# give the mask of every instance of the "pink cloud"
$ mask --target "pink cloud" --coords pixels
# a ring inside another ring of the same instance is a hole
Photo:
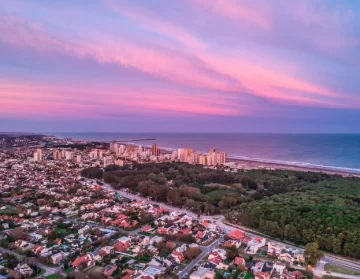
[[[162,34],[179,42],[184,46],[193,49],[202,49],[207,47],[199,38],[191,34],[179,26],[167,21],[163,20],[155,15],[150,13],[150,11],[146,10],[139,5],[134,6],[132,5],[127,5],[123,2],[121,3],[118,1],[108,0],[104,0],[104,3],[110,7],[114,11],[132,20],[137,24],[141,24],[142,26],[153,32]]]
[[[196,6],[228,19],[237,24],[245,23],[249,23],[264,30],[270,30],[272,27],[272,23],[269,17],[268,9],[265,5],[258,2],[254,6],[254,1],[241,1],[241,2],[234,0],[214,0],[210,1],[204,0],[192,0],[191,2],[196,5]]]
[[[74,84],[62,85],[40,84],[36,82],[29,81],[15,80],[6,81],[0,80],[0,101],[2,105],[0,109],[0,115],[22,115],[41,116],[84,117],[106,118],[106,115],[116,114],[120,111],[125,114],[156,115],[220,115],[224,116],[235,115],[240,115],[246,113],[245,107],[243,105],[241,112],[235,104],[226,98],[220,98],[215,95],[209,95],[205,98],[196,95],[186,94],[178,91],[153,88],[145,92],[140,89],[124,87],[93,87],[88,85]]]
[[[281,101],[286,101],[299,103],[299,99],[304,101],[300,103],[307,105],[312,100],[303,96],[320,96],[335,97],[336,94],[321,86],[291,76],[288,69],[279,72],[269,65],[271,61],[263,63],[259,65],[249,62],[242,58],[238,59],[234,56],[230,57],[222,57],[212,54],[207,47],[202,44],[200,49],[198,40],[194,45],[192,42],[184,41],[185,44],[192,49],[192,55],[201,61],[210,69],[222,75],[230,77],[237,82],[231,85],[237,87],[229,91],[235,91],[240,89],[240,84],[244,86],[248,91],[256,95]],[[256,20],[260,18],[264,21],[259,25],[265,26],[264,22],[266,21],[268,27],[270,24],[270,17],[265,15],[270,11],[264,6],[260,5],[250,4],[245,0],[240,4],[234,1],[209,1],[195,0],[196,5],[200,5],[206,8],[212,8],[221,13],[235,19],[237,18],[245,20]],[[186,31],[169,22],[165,22],[157,17],[138,7],[126,6],[118,6],[113,4],[109,5],[116,11],[122,15],[126,15],[147,27],[159,27],[154,29],[160,33],[176,40],[179,40],[177,30],[181,30],[181,34],[186,34]],[[291,96],[292,93],[284,93],[282,89],[286,89],[301,92],[302,96]],[[318,101],[314,100],[314,104],[327,103],[324,101]],[[189,35],[192,39],[195,36]],[[108,5],[111,2],[107,1]]]
[[[218,91],[225,95],[237,93],[244,93],[251,94],[275,101],[307,105],[311,103],[326,106],[330,103],[335,107],[339,104],[339,94],[333,92],[322,86],[305,80],[288,71],[279,71],[271,64],[277,62],[269,60],[258,61],[255,65],[245,57],[238,57],[231,54],[220,55],[205,47],[182,29],[165,21],[152,18],[148,18],[146,14],[137,14],[131,13],[131,17],[140,18],[143,25],[150,23],[159,27],[158,32],[171,36],[182,42],[188,47],[190,51],[181,52],[161,46],[140,46],[135,43],[124,40],[112,39],[105,35],[97,34],[84,34],[84,38],[76,41],[58,37],[50,34],[39,25],[27,23],[21,19],[10,17],[0,19],[0,41],[20,47],[31,48],[39,51],[58,52],[80,59],[93,59],[99,63],[120,65],[124,67],[129,67],[163,80],[193,88],[203,88]],[[182,99],[174,100],[163,94],[161,105],[148,101],[147,108],[155,110],[166,110],[181,111],[202,114],[235,115],[237,110],[225,103],[225,108],[219,108],[209,103],[212,98],[196,100],[196,105],[187,109],[189,102],[180,92],[169,92],[169,95],[182,96]],[[134,105],[130,98],[129,103],[134,109]],[[140,100],[137,105],[144,107]],[[139,96],[143,96],[145,92],[141,92]],[[130,92],[135,97],[134,92]]]
[[[0,20],[0,31],[1,34],[0,41],[20,47],[31,48],[40,51],[54,51],[63,53],[80,59],[91,58],[101,63],[119,64],[126,67],[130,67],[151,75],[184,85],[221,90],[230,90],[230,85],[227,81],[220,77],[208,77],[192,60],[166,49],[159,50],[148,47],[138,46],[129,42],[123,41],[115,41],[106,37],[100,37],[100,34],[96,37],[91,38],[86,41],[70,42],[70,40],[60,39],[50,35],[37,25],[24,22],[17,18],[9,18]]]

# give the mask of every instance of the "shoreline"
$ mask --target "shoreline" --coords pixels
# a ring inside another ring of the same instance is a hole
[[[303,162],[298,162],[298,164],[303,164],[306,166],[301,166],[294,163],[294,164],[283,162],[276,162],[276,160],[267,159],[245,158],[237,158],[230,155],[227,159],[227,164],[232,163],[239,164],[243,165],[245,170],[267,169],[282,170],[286,170],[306,172],[310,172],[325,173],[332,175],[340,175],[344,177],[360,177],[360,168],[358,172],[349,170],[346,170],[346,168],[331,166],[319,166],[313,165],[309,163]],[[151,148],[151,145],[141,144],[134,142],[124,142],[125,145],[139,146],[143,146],[147,148]],[[97,141],[83,139],[83,141],[87,141],[89,143],[109,143],[113,141],[109,140],[95,140]],[[177,148],[172,148],[159,146],[159,147],[163,153],[169,153]],[[76,141],[82,141],[80,140],[73,140]],[[60,137],[54,136],[56,138]]]
[[[273,162],[263,162],[255,160],[250,159],[241,159],[229,157],[226,163],[234,163],[243,165],[245,168],[245,170],[268,169],[281,170],[287,170],[305,172],[311,172],[324,173],[332,175],[340,175],[344,177],[360,177],[360,173],[342,170],[336,170],[324,167],[318,166],[320,167],[312,166],[302,166],[286,164],[279,163]]]

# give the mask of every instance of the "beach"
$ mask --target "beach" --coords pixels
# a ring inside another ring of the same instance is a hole
[[[242,159],[228,158],[228,163],[233,162],[239,166],[242,165],[244,170],[260,169],[281,170],[286,170],[306,172],[313,172],[326,173],[332,175],[340,175],[344,177],[360,177],[360,174],[349,171],[339,170],[334,170],[326,168],[311,166],[298,166],[294,165],[277,163],[269,162],[261,162],[249,159]]]

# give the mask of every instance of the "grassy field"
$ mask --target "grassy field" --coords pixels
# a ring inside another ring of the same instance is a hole
[[[34,278],[36,278],[46,273],[46,271],[42,269],[40,270],[42,271],[37,272],[39,273],[34,276],[30,277],[28,277],[29,279]]]
[[[75,270],[74,269],[73,267],[68,267],[70,268],[64,269],[65,274],[66,273],[71,273]]]
[[[360,272],[358,272],[343,268],[335,266],[328,264],[325,265],[325,270],[327,271],[339,273],[345,274],[352,275],[360,276]]]
[[[59,275],[57,274],[53,274],[48,276],[47,275],[46,279],[61,279],[63,278]]]
[[[7,206],[5,209],[0,210],[0,215],[10,215],[16,213],[17,213],[17,212],[16,208],[10,207]]]
[[[249,272],[243,272],[239,275],[239,279],[254,279],[254,275]]]
[[[56,232],[62,234],[64,234],[68,231],[66,229],[58,228],[56,228]]]

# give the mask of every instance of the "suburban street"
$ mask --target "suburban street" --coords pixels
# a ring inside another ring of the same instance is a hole
[[[195,266],[203,259],[214,249],[215,249],[223,239],[221,236],[219,239],[218,239],[208,246],[200,246],[201,250],[202,248],[202,253],[188,265],[181,271],[179,272],[178,273],[179,278],[181,278],[188,274],[191,269]]]
[[[314,275],[321,277],[326,275],[330,275],[334,277],[336,277],[348,279],[359,279],[360,277],[360,276],[352,275],[348,275],[340,273],[332,272],[330,273],[332,274],[327,273],[324,269],[325,265],[327,262],[323,260],[319,261],[316,267],[317,268],[313,270]]]
[[[201,216],[200,219],[204,220],[208,220],[214,222],[222,229],[224,233],[228,233],[234,229],[238,228],[244,231],[251,237],[257,237],[260,235],[255,233],[257,232],[250,229],[242,226],[238,226],[234,227],[223,223],[225,217],[221,215],[215,216]],[[327,254],[321,259],[323,262],[328,263],[340,267],[349,269],[355,271],[360,272],[360,262],[353,261]],[[106,189],[110,191],[115,191],[125,197],[130,199],[137,200],[149,201],[148,199],[140,196],[129,193],[123,190],[117,190],[113,189],[111,185],[104,183],[103,186]],[[153,203],[163,207],[170,211],[178,211],[186,214],[194,218],[197,218],[197,214],[185,209],[174,207],[160,202],[150,201]],[[277,241],[272,242],[284,244],[289,247],[297,249],[303,252],[303,249],[286,243]],[[359,278],[359,276],[350,276],[340,274],[342,278]],[[314,273],[327,273],[322,270],[317,270],[317,267],[314,268]]]

